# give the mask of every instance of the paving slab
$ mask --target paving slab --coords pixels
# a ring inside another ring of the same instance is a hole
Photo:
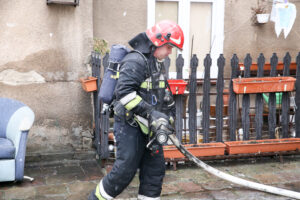
[[[0,200],[10,200],[14,199],[31,200],[58,200],[62,199],[67,200],[86,200],[90,192],[94,189],[101,179],[109,170],[111,165],[105,168],[101,168],[100,164],[95,160],[93,161],[78,163],[62,163],[58,165],[26,166],[25,170],[25,174],[35,178],[34,182],[25,181],[18,183],[10,182],[0,183]],[[167,167],[166,174],[162,188],[161,199],[173,199],[205,199],[209,200],[214,199],[237,199],[246,200],[251,199],[276,200],[291,199],[289,198],[266,193],[250,189],[225,181],[206,172],[202,169],[190,163],[176,165],[178,170],[174,171],[172,166]],[[222,171],[241,178],[300,192],[300,157],[293,156],[283,157],[283,163],[279,159],[275,157],[260,159],[249,159],[214,161],[207,161],[206,163]],[[131,183],[116,199],[137,199],[139,180],[137,174]]]

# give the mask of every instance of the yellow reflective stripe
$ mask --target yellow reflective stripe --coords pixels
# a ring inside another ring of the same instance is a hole
[[[119,70],[118,72],[117,70],[116,75],[111,75],[111,78],[114,79],[118,79],[119,77]]]
[[[134,92],[132,92],[126,95],[120,99],[121,104],[124,105],[125,105],[131,101],[136,98],[137,95],[135,90]]]
[[[99,200],[107,200],[103,197],[102,196],[100,193],[99,186],[99,183],[96,188],[95,195]]]
[[[174,118],[171,116],[169,120],[171,124],[172,126],[174,122]]]
[[[137,119],[136,117],[135,119],[136,121],[139,125],[143,133],[147,135],[148,133],[148,127],[146,126],[138,120]]]
[[[147,135],[149,134],[148,121],[148,120],[138,115],[135,115],[134,120],[135,118],[135,120],[139,125],[143,133]],[[152,137],[153,133],[154,132],[150,131],[150,137]]]
[[[141,83],[140,87],[146,89],[148,89],[148,83],[151,83],[149,85],[149,89],[152,89],[152,85],[151,82],[149,82],[145,81]],[[159,81],[159,88],[165,88],[165,81]]]
[[[146,90],[147,86],[147,82],[141,82],[143,83],[139,86],[142,88],[145,88]]]
[[[142,98],[141,97],[137,95],[135,98],[125,105],[125,107],[129,112],[131,110],[142,101]]]
[[[159,84],[159,88],[165,88],[165,81],[160,81]]]

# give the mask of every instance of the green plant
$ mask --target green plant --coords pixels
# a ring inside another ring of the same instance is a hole
[[[265,5],[266,0],[257,0],[257,7],[251,7],[251,9],[253,13],[253,14],[257,15],[255,14],[262,14],[267,13],[266,4]]]
[[[96,52],[97,52],[103,55],[107,53],[109,53],[108,42],[106,40],[102,39],[94,38],[93,50]]]

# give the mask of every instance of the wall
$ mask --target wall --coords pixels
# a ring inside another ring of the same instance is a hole
[[[93,29],[93,0],[80,1],[80,6],[46,5],[46,0],[29,0],[25,1],[15,0],[9,1],[1,1],[0,16],[0,96],[12,98],[19,100],[31,107],[35,113],[36,119],[29,135],[27,153],[32,154],[36,153],[40,154],[60,152],[79,151],[91,148],[92,124],[92,113],[91,96],[83,91],[78,80],[89,73],[88,60],[92,47]]]
[[[225,28],[224,53],[227,65],[230,65],[230,60],[233,54],[236,53],[242,63],[247,53],[251,54],[253,62],[257,62],[257,58],[261,52],[265,54],[266,62],[270,62],[270,58],[273,52],[276,52],[279,58],[279,62],[282,62],[286,52],[290,53],[294,62],[300,48],[299,37],[300,39],[300,22],[299,18],[300,2],[299,0],[291,0],[288,2],[294,3],[298,10],[297,17],[290,33],[285,40],[283,33],[277,38],[274,27],[274,22],[269,21],[269,22],[263,25],[253,25],[251,21],[252,13],[251,7],[256,7],[256,0],[247,1],[243,0],[225,0]],[[272,1],[268,0],[266,4],[270,14],[272,6]],[[229,69],[225,72],[229,75],[231,70]]]
[[[110,47],[113,44],[121,44],[128,45],[127,42],[136,35],[141,32],[145,31],[147,26],[147,0],[111,0],[107,1],[99,0],[94,0],[94,37],[107,40]]]
[[[280,62],[287,51],[292,55],[293,62],[298,53],[300,45],[298,42],[300,36],[299,29],[300,23],[298,14],[294,25],[290,33],[285,40],[282,32],[278,39],[274,30],[274,23],[270,21],[263,25],[253,25],[251,20],[252,14],[251,8],[256,6],[257,0],[252,0],[248,1],[242,0],[225,0],[225,11],[224,44],[224,55],[226,59],[226,65],[225,74],[228,78],[230,75],[230,60],[235,52],[242,63],[247,53],[250,53],[254,62],[256,62],[259,53],[263,52],[266,58],[266,62],[268,62],[273,52],[276,52],[279,57]],[[107,40],[109,44],[119,43],[127,45],[128,40],[132,38],[137,33],[145,30],[147,23],[147,0],[136,0],[132,1],[124,0],[118,0],[102,1],[96,0],[94,3],[94,37]],[[272,0],[267,0],[265,4],[270,13],[272,5]],[[297,8],[300,9],[300,0],[290,0],[291,3],[295,3]]]

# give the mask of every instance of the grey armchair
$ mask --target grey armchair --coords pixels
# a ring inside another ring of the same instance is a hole
[[[0,98],[0,182],[9,181],[22,181],[24,177],[24,167],[26,150],[27,136],[30,129],[34,121],[34,114],[32,110],[27,106],[21,102],[12,99],[4,98]]]

